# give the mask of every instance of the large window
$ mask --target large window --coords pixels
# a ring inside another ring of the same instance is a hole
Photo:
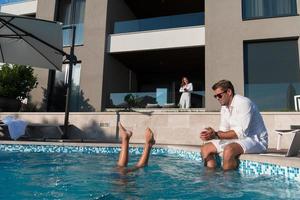
[[[54,71],[54,80],[50,97],[50,104],[48,110],[56,112],[57,111],[62,113],[65,109],[65,105],[66,99],[65,99],[67,87],[66,83],[67,83],[68,79],[69,65],[63,65],[62,71]],[[82,93],[80,89],[80,76],[81,66],[82,65],[78,64],[73,67],[72,80],[72,88],[70,102],[70,111],[82,111],[81,107],[82,103],[81,101],[83,98],[81,97]]]
[[[75,44],[78,45],[82,45],[83,43],[83,27],[85,11],[85,0],[60,0],[58,4],[58,13],[57,20],[63,23],[64,25],[63,38],[63,42],[64,46],[68,46],[71,45],[72,39],[72,29],[70,29],[70,25],[75,25],[76,27],[76,31]]]
[[[272,17],[289,16],[296,15],[297,11],[296,0],[242,0],[243,12],[243,19],[248,19],[265,18]]]
[[[244,69],[245,91],[245,95],[251,98],[259,107],[263,111],[290,111],[294,110],[294,95],[300,94],[300,75],[299,62],[298,43],[298,39],[292,39],[290,40],[286,40],[262,42],[248,42],[244,43]]]

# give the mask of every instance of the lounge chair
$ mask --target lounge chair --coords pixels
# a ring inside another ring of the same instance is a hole
[[[34,123],[29,123],[27,127],[25,136],[22,138],[20,139],[40,139],[44,140],[51,139],[62,139],[63,133],[63,132],[60,125],[56,124],[52,124]]]
[[[2,132],[1,137],[3,139],[25,140],[37,140],[56,139],[61,139],[63,134],[61,127],[57,124],[53,124],[33,123],[29,123],[23,120],[19,120],[14,118],[15,117],[6,117],[13,123],[9,124],[8,124],[6,120],[2,121],[4,122],[0,123],[0,132]],[[7,123],[2,123],[5,122]]]

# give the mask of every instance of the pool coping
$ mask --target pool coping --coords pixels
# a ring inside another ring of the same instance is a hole
[[[300,157],[286,157],[283,155],[271,153],[267,153],[265,154],[244,154],[240,156],[240,160],[246,160],[255,162],[272,164],[279,165],[285,167],[289,167],[300,168]],[[8,141],[2,140],[4,141],[0,141],[0,144],[14,145],[45,145],[68,146],[76,146],[83,147],[87,146],[94,147],[120,147],[120,143],[79,143],[71,142],[65,143],[67,142],[47,142],[25,141]],[[171,145],[161,145],[157,144],[154,148],[165,148],[195,152],[199,152],[199,146],[193,146]],[[135,143],[134,144],[130,144],[130,146],[135,147],[141,147],[144,145]]]

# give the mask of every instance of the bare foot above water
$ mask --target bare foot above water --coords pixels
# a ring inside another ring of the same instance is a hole
[[[123,139],[129,140],[131,137],[133,133],[132,132],[132,131],[127,130],[121,123],[120,121],[118,125],[119,127],[119,133],[123,141]]]
[[[149,128],[147,128],[145,132],[145,143],[147,144],[154,145],[155,143],[154,135],[152,130]]]

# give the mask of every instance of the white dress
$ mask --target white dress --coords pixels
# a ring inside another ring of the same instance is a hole
[[[191,92],[193,91],[193,87],[192,83],[188,83],[188,84],[181,87],[179,91],[179,92],[183,92],[182,93],[179,104],[180,106],[180,108],[190,108],[191,104]]]

